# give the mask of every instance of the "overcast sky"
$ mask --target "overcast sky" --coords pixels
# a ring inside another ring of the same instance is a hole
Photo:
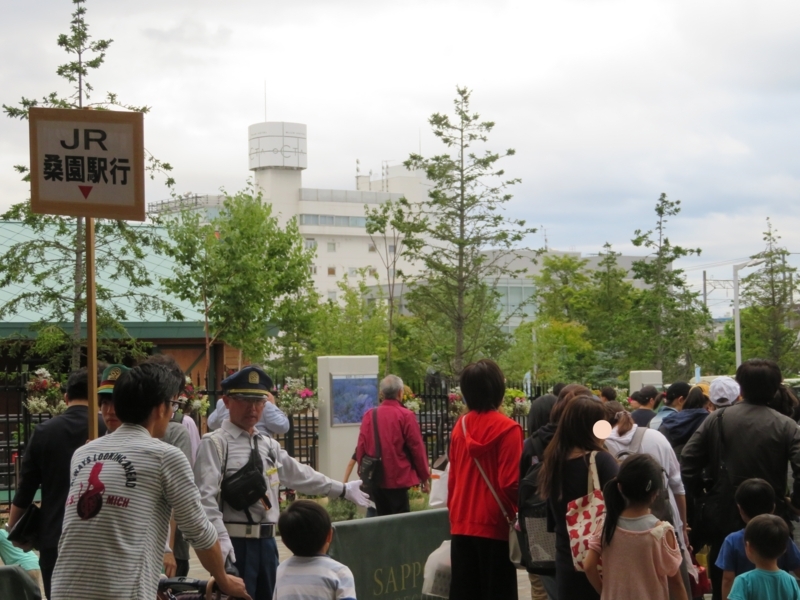
[[[354,189],[355,161],[379,174],[382,160],[399,163],[421,145],[424,155],[440,151],[426,121],[431,112],[450,110],[456,84],[473,88],[473,108],[497,124],[489,147],[518,150],[505,164],[508,175],[522,178],[508,212],[546,229],[550,248],[596,253],[607,240],[622,252],[637,252],[629,242],[635,229],[653,227],[655,203],[661,193],[682,201],[683,213],[669,224],[672,242],[703,249],[702,257],[681,262],[687,268],[746,257],[761,250],[766,216],[771,216],[790,251],[800,253],[800,103],[800,3],[795,0],[629,0],[518,1],[504,0],[294,0],[288,3],[271,0],[139,0],[135,2],[89,0],[87,20],[95,38],[114,38],[104,66],[90,77],[99,97],[108,89],[127,102],[154,107],[144,124],[147,150],[174,165],[179,192],[211,193],[242,188],[247,180],[247,125],[264,120],[264,84],[267,80],[267,119],[308,124],[308,169],[303,175],[305,187]],[[55,42],[58,33],[67,32],[72,5],[68,0],[0,0],[0,104],[69,89],[54,73],[66,57]],[[0,119],[0,209],[27,198],[27,189],[10,167],[27,161],[27,124],[5,118]],[[167,197],[163,185],[152,183],[147,190],[148,202]],[[711,297],[715,314],[727,311],[725,294],[717,291]],[[709,276],[730,279],[731,266],[709,268]],[[543,246],[542,234],[531,237],[529,247]],[[687,272],[698,283],[701,268]]]

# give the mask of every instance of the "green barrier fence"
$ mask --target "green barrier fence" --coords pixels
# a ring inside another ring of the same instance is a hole
[[[353,572],[358,600],[372,599],[385,600],[423,600],[421,594],[425,562],[430,554],[445,540],[450,539],[448,509],[435,509],[404,514],[334,523],[335,532],[329,551],[331,557],[349,567]]]

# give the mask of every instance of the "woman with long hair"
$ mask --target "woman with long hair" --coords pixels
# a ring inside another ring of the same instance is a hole
[[[556,532],[556,575],[559,599],[580,600],[596,600],[600,597],[583,572],[576,571],[573,564],[566,521],[567,504],[571,501],[586,495],[588,491],[588,482],[590,454],[596,452],[596,464],[601,487],[616,475],[619,467],[615,458],[603,449],[601,441],[596,438],[593,431],[595,423],[605,418],[604,405],[587,395],[580,395],[565,403],[555,434],[545,452],[544,463],[540,472],[539,487],[540,497],[548,500],[548,529]]]
[[[519,424],[497,411],[505,394],[504,374],[495,362],[485,359],[464,367],[460,377],[460,387],[469,412],[458,419],[452,433],[449,453],[448,504],[450,521],[452,580],[449,597],[453,600],[492,600],[496,598],[516,600],[518,596],[516,569],[509,559],[509,524],[505,515],[512,519],[516,516],[519,481],[519,467],[523,442],[523,432]],[[502,505],[495,498],[492,487]]]

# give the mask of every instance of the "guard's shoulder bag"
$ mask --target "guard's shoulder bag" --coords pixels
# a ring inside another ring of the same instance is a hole
[[[526,473],[520,481],[518,503],[519,537],[524,565],[530,573],[545,575],[553,575],[555,571],[555,532],[547,532],[547,501],[540,498],[538,492],[538,480],[544,457],[544,446],[540,438],[535,435],[531,439],[534,451],[534,457]]]
[[[263,500],[267,509],[271,508],[267,495],[269,487],[264,474],[264,468],[262,459],[258,449],[258,436],[254,436],[249,460],[245,465],[229,477],[223,477],[221,485],[221,494],[222,500],[234,509],[245,512],[249,523],[253,523],[249,510],[249,507],[258,502]],[[226,445],[225,465],[223,469],[223,473],[227,466],[227,447]]]
[[[382,477],[382,470],[381,447],[377,421],[378,413],[378,408],[372,408],[372,417],[375,446],[375,456],[364,455],[359,466],[359,472],[362,482],[361,489],[368,494],[378,488]]]

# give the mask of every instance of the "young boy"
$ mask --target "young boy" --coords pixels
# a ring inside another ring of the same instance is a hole
[[[330,546],[333,534],[330,518],[326,510],[315,502],[307,500],[296,500],[279,516],[278,527],[283,542],[295,555],[280,564],[277,570],[276,582],[273,600],[355,600],[356,596],[353,574],[348,567],[332,559],[325,554]]]
[[[755,565],[755,569],[737,576],[728,596],[731,600],[800,600],[800,588],[793,576],[778,567],[778,558],[786,552],[789,535],[788,526],[782,518],[769,514],[762,514],[750,520],[745,529],[745,539],[746,555]]]
[[[723,576],[721,589],[723,600],[728,600],[734,578],[755,568],[745,551],[745,528],[727,536],[722,546],[716,561],[716,566],[723,571]],[[747,524],[754,518],[760,515],[773,514],[775,507],[775,494],[771,484],[762,479],[752,478],[741,483],[737,489],[735,496],[741,518]],[[800,572],[800,551],[790,538],[785,547],[785,552],[778,561],[778,568],[787,571]]]

